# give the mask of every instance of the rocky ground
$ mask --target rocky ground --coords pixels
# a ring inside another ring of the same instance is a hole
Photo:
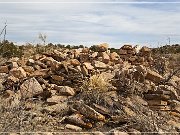
[[[139,50],[131,45],[125,45],[118,50],[118,53],[108,51],[108,44],[96,45],[95,51],[88,48],[70,49],[64,48],[48,49],[45,51],[34,54],[31,48],[26,50],[21,58],[15,57],[7,59],[1,57],[0,68],[0,129],[1,133],[22,134],[46,134],[50,135],[57,134],[67,134],[106,135],[118,135],[163,134],[167,133],[175,135],[178,135],[180,131],[180,78],[179,74],[180,66],[177,61],[173,60],[173,66],[170,60],[169,55],[156,57],[151,53],[151,49],[147,47],[143,47]]]

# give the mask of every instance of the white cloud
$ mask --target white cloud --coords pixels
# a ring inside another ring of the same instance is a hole
[[[149,5],[144,5],[147,7],[143,7],[143,5],[129,4],[99,4],[91,3],[87,4],[83,3],[79,4],[78,3],[64,4],[60,3],[42,4],[35,4],[31,3],[25,4],[20,4],[0,4],[0,28],[2,28],[4,24],[3,23],[6,19],[8,22],[8,38],[11,40],[15,40],[19,42],[25,41],[30,41],[34,40],[39,32],[47,33],[49,42],[75,43],[78,44],[85,43],[90,44],[102,42],[108,42],[113,44],[117,46],[118,44],[127,42],[136,43],[149,43],[153,44],[162,39],[165,44],[166,35],[180,35],[180,25],[179,27],[180,20],[179,16],[180,14],[180,10],[179,6],[161,4],[158,6],[153,4]],[[171,38],[178,42],[179,37],[178,36]],[[167,8],[173,10],[164,10]],[[38,0],[42,2],[46,0]],[[78,0],[80,2],[84,0]],[[62,2],[66,0],[61,0]],[[67,0],[70,2],[71,0]]]

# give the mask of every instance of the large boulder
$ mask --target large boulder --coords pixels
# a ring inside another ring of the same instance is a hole
[[[22,97],[25,98],[31,98],[31,97],[40,95],[43,91],[42,87],[41,86],[38,81],[34,78],[31,78],[25,81],[24,82],[20,87],[20,92]]]

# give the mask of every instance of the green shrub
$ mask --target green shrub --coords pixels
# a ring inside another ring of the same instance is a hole
[[[0,44],[0,55],[3,55],[1,56],[9,58],[14,57],[21,57],[23,53],[21,52],[23,52],[22,49],[15,45],[13,43],[6,40],[7,41],[5,41],[1,43]]]

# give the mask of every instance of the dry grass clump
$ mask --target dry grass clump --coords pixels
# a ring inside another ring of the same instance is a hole
[[[85,81],[83,84],[82,89],[88,91],[95,91],[104,92],[110,90],[108,89],[112,87],[112,84],[110,83],[111,79],[111,77],[104,73],[100,73],[102,74],[97,74],[90,77],[89,80]]]

